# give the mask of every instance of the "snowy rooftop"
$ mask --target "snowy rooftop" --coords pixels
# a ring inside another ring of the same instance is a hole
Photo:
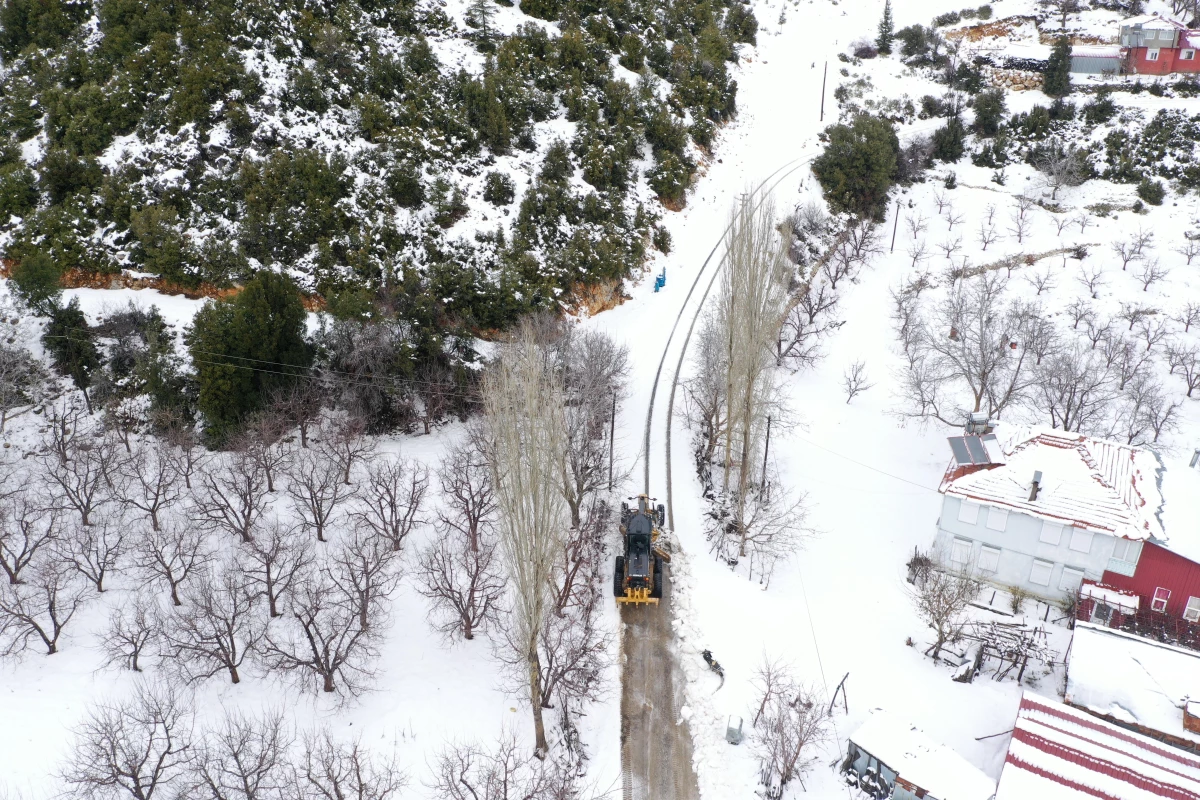
[[[1151,800],[1158,797],[1185,800],[1200,798],[1200,759],[1196,756],[1108,723],[1056,702],[1027,693],[1023,695],[995,800],[1080,800],[1099,797],[1108,800]]]
[[[1078,707],[1130,724],[1200,743],[1200,736],[1183,728],[1183,707],[1188,698],[1200,699],[1200,654],[1109,629],[1080,622],[1076,627],[1068,666],[1067,701]]]
[[[914,784],[940,800],[990,800],[995,792],[995,783],[985,774],[949,748],[930,739],[914,727],[901,722],[881,709],[875,709],[865,723],[850,736],[850,740],[895,771],[904,781]]]
[[[1080,586],[1080,597],[1098,600],[1114,607],[1136,610],[1140,607],[1140,598],[1137,594],[1088,580],[1084,580]]]
[[[1161,17],[1157,14],[1146,14],[1122,20],[1121,25],[1131,27],[1136,25],[1140,25],[1145,29],[1171,29],[1186,30],[1187,26],[1173,20]]]
[[[1155,479],[1159,464],[1153,453],[1140,448],[1051,429],[1023,429],[1001,443],[1008,463],[984,468],[961,468],[952,462],[940,487],[944,493],[983,503],[1011,508],[1040,518],[1132,539],[1163,538],[1163,531],[1156,514],[1163,501]],[[1036,500],[1029,500],[1034,472],[1043,473]]]

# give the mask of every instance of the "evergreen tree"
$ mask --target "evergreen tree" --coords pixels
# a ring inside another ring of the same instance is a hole
[[[198,393],[197,406],[204,417],[206,433],[214,443],[223,442],[248,415],[260,409],[272,391],[284,388],[306,373],[312,359],[311,349],[305,339],[306,314],[299,291],[289,277],[263,270],[250,280],[242,291],[232,299],[207,302],[197,314],[185,337],[195,370]]]
[[[490,42],[493,36],[493,22],[495,14],[495,10],[492,4],[492,0],[471,0],[466,9],[465,18],[466,23],[479,31],[479,40],[484,43]]]
[[[825,130],[829,141],[823,153],[812,163],[812,170],[822,186],[826,199],[835,210],[861,214],[877,214],[883,206],[895,175],[899,153],[899,143],[893,127],[889,121],[867,114],[858,114],[850,124],[836,124]]]
[[[885,6],[882,18],[878,27],[878,33],[876,41],[876,48],[881,55],[889,55],[892,51],[892,44],[894,37],[894,27],[893,18],[890,0],[885,0]]]
[[[1068,37],[1064,35],[1057,38],[1050,56],[1044,73],[1043,92],[1050,97],[1063,97],[1071,92],[1070,78],[1071,46]]]
[[[38,314],[49,315],[58,307],[61,294],[60,282],[61,272],[50,256],[40,250],[35,250],[25,255],[13,269],[11,275],[11,285],[14,292],[26,307]]]
[[[61,374],[71,378],[74,384],[83,394],[90,414],[92,409],[90,398],[87,391],[91,384],[94,371],[100,368],[101,360],[92,332],[76,298],[66,305],[53,308],[50,313],[50,320],[43,335],[43,345],[51,357],[55,368]]]

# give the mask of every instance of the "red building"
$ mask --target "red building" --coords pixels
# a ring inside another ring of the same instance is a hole
[[[1163,75],[1177,73],[1200,73],[1200,61],[1197,57],[1197,51],[1200,47],[1200,30],[1190,30],[1183,24],[1154,15],[1146,15],[1125,20],[1122,24],[1119,40],[1125,63],[1125,71],[1129,74]]]
[[[1105,585],[1137,595],[1140,599],[1140,608],[1193,622],[1200,620],[1200,564],[1150,541],[1141,543],[1141,552],[1131,576],[1108,570],[1103,573],[1102,581]]]

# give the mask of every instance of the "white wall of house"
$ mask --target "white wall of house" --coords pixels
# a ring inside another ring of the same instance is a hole
[[[945,495],[934,550],[946,566],[957,569],[967,569],[982,579],[995,584],[1020,587],[1035,595],[1051,601],[1059,601],[1065,592],[1075,590],[1083,578],[1100,580],[1113,555],[1117,539],[1109,534],[1056,525],[1017,511],[967,501],[955,496]]]

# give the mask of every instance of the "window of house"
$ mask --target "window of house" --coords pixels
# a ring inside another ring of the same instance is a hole
[[[1029,582],[1036,585],[1045,586],[1049,585],[1054,564],[1052,562],[1035,559],[1030,573]]]
[[[1046,521],[1043,522],[1040,537],[1040,542],[1056,546],[1060,544],[1063,530],[1063,525]]]
[[[1180,55],[1180,60],[1194,60],[1195,53],[1195,49],[1182,49]]]
[[[1169,598],[1171,593],[1169,589],[1163,587],[1159,587],[1155,589],[1151,605],[1152,610],[1158,612],[1165,612]]]
[[[1077,590],[1084,576],[1084,571],[1076,568],[1064,567],[1061,574],[1059,588],[1064,591],[1073,592]]]
[[[1189,596],[1183,616],[1186,621],[1193,622],[1200,620],[1200,597]]]
[[[965,565],[969,563],[972,548],[972,544],[970,540],[955,538],[952,544],[950,559],[953,564]]]
[[[1118,538],[1115,543],[1113,555],[1113,559],[1132,564],[1136,564],[1139,558],[1142,547],[1142,542],[1140,541]]]
[[[980,505],[966,500],[961,500],[958,515],[958,520],[970,524],[976,524],[978,519]]]
[[[1009,511],[1008,509],[992,506],[989,510],[987,522],[987,527],[992,530],[1001,531],[1005,530]]]
[[[1159,55],[1160,51],[1157,49],[1148,49],[1146,57],[1148,61],[1155,61],[1159,60]]]
[[[1093,538],[1093,532],[1079,528],[1073,528],[1069,545],[1070,550],[1085,553],[1090,552]]]
[[[981,549],[977,565],[980,571],[992,573],[997,572],[1001,550],[998,548],[984,546]]]

